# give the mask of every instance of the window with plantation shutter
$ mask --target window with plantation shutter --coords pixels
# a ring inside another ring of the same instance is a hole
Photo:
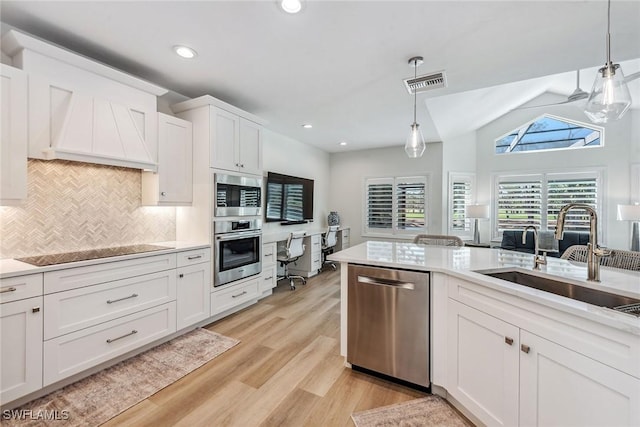
[[[382,234],[416,234],[425,232],[427,220],[426,209],[426,186],[427,182],[426,177],[392,177],[388,178],[370,178],[365,181],[365,233]]]
[[[471,231],[471,222],[466,216],[466,206],[472,204],[474,200],[473,194],[475,183],[475,175],[471,174],[451,173],[449,177],[449,193],[448,226],[449,230],[447,234],[461,236],[470,237]]]
[[[496,180],[496,194],[494,238],[499,238],[501,231],[511,229],[522,230],[528,225],[532,225],[541,230],[555,230],[558,212],[565,205],[572,203],[586,204],[594,208],[600,214],[602,210],[599,190],[602,186],[601,172],[581,172],[577,173],[549,173],[537,175],[521,176],[498,176]],[[589,231],[589,215],[585,210],[573,209],[566,215],[565,226],[565,231]]]

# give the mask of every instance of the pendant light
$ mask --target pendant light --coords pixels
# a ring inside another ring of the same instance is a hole
[[[593,123],[605,123],[611,121],[620,119],[630,107],[631,103],[631,96],[621,69],[619,65],[612,63],[611,58],[610,23],[610,14],[611,0],[608,0],[607,33],[606,39],[607,61],[603,68],[599,69],[585,109],[585,113]]]
[[[417,93],[414,87],[414,118],[412,126],[411,124],[411,129],[405,145],[405,151],[410,158],[418,158],[422,156],[426,147],[422,133],[419,128],[419,125],[416,120],[416,101]],[[414,65],[414,80],[417,76],[417,67],[423,63],[423,57],[417,56],[409,59],[408,63]]]

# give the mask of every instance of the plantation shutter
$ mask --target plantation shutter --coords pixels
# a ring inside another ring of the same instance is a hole
[[[450,228],[452,232],[458,231],[459,232],[470,231],[470,221],[466,217],[466,206],[472,203],[472,183],[470,178],[456,178],[451,181],[451,194]]]
[[[383,229],[392,229],[393,223],[393,178],[376,178],[366,180],[366,224],[368,230]]]
[[[396,178],[396,226],[397,230],[405,230],[414,231],[425,228],[425,215],[426,197],[425,193],[426,181],[424,177],[406,177],[402,178]]]
[[[497,227],[499,231],[514,229],[521,230],[530,225],[534,226],[539,229],[542,222],[542,186],[543,184],[541,175],[533,177],[500,177],[497,184]]]
[[[588,175],[568,177],[564,177],[558,174],[550,174],[548,177],[547,188],[547,229],[551,230],[555,229],[559,210],[563,206],[570,203],[579,203],[588,205],[596,209],[598,204],[598,178],[594,175]],[[565,230],[582,231],[589,231],[589,215],[586,211],[579,209],[572,209],[567,214],[565,218]]]

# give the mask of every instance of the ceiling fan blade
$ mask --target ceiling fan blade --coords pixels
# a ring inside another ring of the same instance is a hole
[[[515,110],[522,110],[527,109],[538,108],[554,106],[568,104],[576,102],[586,98],[587,97],[581,97],[575,99],[562,101],[562,102],[553,103],[538,105],[531,106],[527,106],[515,108]]]

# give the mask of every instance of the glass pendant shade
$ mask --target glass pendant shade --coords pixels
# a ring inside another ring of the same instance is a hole
[[[409,158],[418,158],[422,156],[425,150],[426,146],[423,136],[418,123],[414,122],[411,126],[411,130],[407,138],[405,146],[405,151]]]
[[[599,69],[585,109],[585,113],[593,123],[605,123],[620,119],[630,107],[632,102],[629,90],[624,80],[624,76],[618,64],[610,63]]]

